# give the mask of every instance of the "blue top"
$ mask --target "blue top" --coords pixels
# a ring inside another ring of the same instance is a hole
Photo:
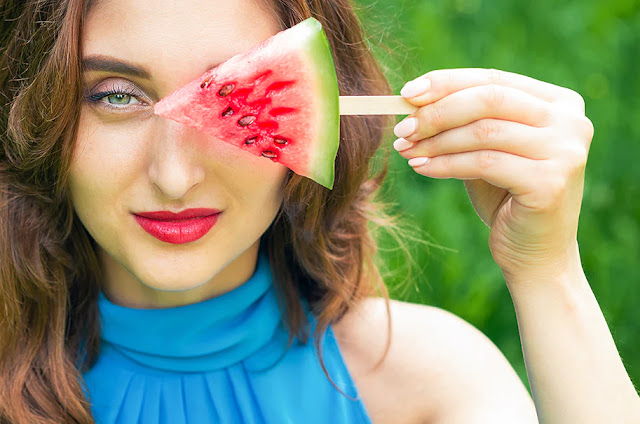
[[[255,273],[246,283],[223,295],[193,304],[161,309],[141,309],[119,306],[108,300],[101,291],[98,302],[102,326],[101,351],[95,366],[83,375],[96,424],[139,424],[278,423],[372,423],[343,360],[331,327],[324,335],[322,345],[326,367],[335,384],[356,401],[348,398],[334,388],[323,372],[311,337],[307,345],[297,341],[287,350],[288,334],[283,324],[268,259],[261,250]],[[317,321],[307,310],[314,330]]]

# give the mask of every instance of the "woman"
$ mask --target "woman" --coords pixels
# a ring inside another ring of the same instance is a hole
[[[504,357],[480,332],[445,310],[387,300],[374,260],[375,244],[367,229],[368,221],[391,222],[371,199],[386,172],[369,179],[369,161],[382,142],[384,122],[377,118],[344,118],[332,192],[270,161],[250,155],[152,113],[153,103],[223,60],[312,15],[322,22],[332,45],[342,94],[388,94],[389,87],[363,42],[358,23],[347,0],[194,0],[175,2],[162,0],[4,1],[1,56],[2,117],[0,275],[0,419],[2,423],[218,422],[565,423],[640,422],[640,403],[581,268],[576,236],[586,158],[593,132],[581,97],[572,91],[515,74],[477,69],[432,71],[406,85],[401,93],[420,109],[395,127],[396,147],[417,173],[430,177],[463,179],[478,215],[491,227],[490,247],[511,292],[518,319],[534,402]],[[200,208],[193,213],[208,216],[213,228],[189,242],[164,241],[145,230],[167,215]]]

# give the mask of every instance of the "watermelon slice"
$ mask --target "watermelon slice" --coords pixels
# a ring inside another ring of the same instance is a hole
[[[334,64],[328,41],[320,23],[312,17],[292,27],[280,32],[244,53],[238,54],[172,93],[157,103],[153,109],[156,114],[199,129],[247,152],[281,163],[297,174],[307,177],[332,190],[334,181],[334,166],[339,143],[339,92]]]

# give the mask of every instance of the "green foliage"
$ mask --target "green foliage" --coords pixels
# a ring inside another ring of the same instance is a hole
[[[590,0],[518,2],[510,0],[360,0],[361,16],[367,28],[369,44],[383,65],[396,94],[405,82],[433,69],[477,67],[502,69],[573,89],[585,97],[587,113],[596,129],[589,156],[578,238],[584,269],[608,323],[627,369],[637,388],[640,384],[640,315],[637,308],[640,301],[640,167],[634,163],[640,159],[640,80],[636,77],[640,68],[640,2],[633,0]],[[491,256],[487,242],[489,230],[475,215],[461,181],[429,179],[414,172],[394,150],[390,162],[391,174],[385,186],[383,200],[395,204],[393,211],[405,216],[429,236],[429,241],[447,248],[426,248],[420,243],[409,243],[417,264],[412,275],[396,271],[388,281],[393,298],[433,305],[450,310],[475,325],[495,341],[527,385],[514,310],[501,273]],[[406,262],[392,238],[383,235],[383,262],[389,270],[405,270]],[[388,143],[395,141],[391,134]]]

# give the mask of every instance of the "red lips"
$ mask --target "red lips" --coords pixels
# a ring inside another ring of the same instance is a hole
[[[202,208],[197,208],[193,209],[189,209],[176,213],[168,211],[144,212],[139,212],[134,214],[146,218],[167,221],[183,220],[193,218],[200,217],[204,217],[222,212],[216,209]]]
[[[138,223],[146,232],[162,241],[174,244],[180,244],[194,241],[199,239],[205,235],[215,224],[221,211],[216,209],[202,208],[188,209],[178,213],[167,211],[144,212],[134,213],[134,217]]]

